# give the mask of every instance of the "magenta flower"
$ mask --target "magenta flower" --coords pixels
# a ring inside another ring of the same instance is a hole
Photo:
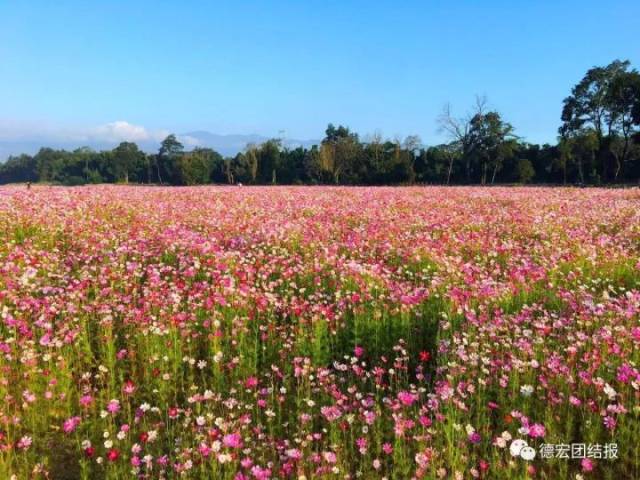
[[[243,443],[241,435],[237,433],[234,433],[223,436],[223,445],[229,448],[237,449],[242,448]]]
[[[594,463],[591,459],[587,458],[583,458],[581,461],[581,467],[584,472],[591,472],[594,468]]]
[[[120,411],[120,404],[119,400],[115,399],[112,399],[107,405],[107,411],[113,415],[114,415]]]
[[[528,435],[532,437],[533,438],[541,438],[545,436],[545,427],[541,424],[536,424],[538,423],[531,425],[528,427]]]
[[[406,406],[410,406],[418,399],[418,395],[410,392],[404,391],[402,391],[398,393],[398,398],[402,405]]]
[[[480,443],[481,439],[481,438],[480,434],[476,431],[472,431],[468,436],[468,440],[473,444],[477,444]]]
[[[78,426],[81,422],[81,418],[78,416],[74,416],[64,421],[63,426],[63,431],[68,434],[73,432]]]

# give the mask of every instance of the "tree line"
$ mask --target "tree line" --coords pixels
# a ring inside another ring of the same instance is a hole
[[[187,152],[173,133],[163,140],[157,153],[142,152],[134,142],[122,142],[112,150],[98,152],[86,147],[71,151],[43,148],[34,156],[24,154],[11,157],[0,166],[0,183],[29,182],[46,182],[74,185],[93,183],[137,183],[183,185],[217,183],[238,184],[359,184],[370,185],[423,183],[432,184],[485,184],[508,183],[591,184],[635,183],[640,181],[640,73],[626,61],[615,60],[607,66],[590,68],[563,102],[557,143],[540,145],[524,142],[498,111],[488,108],[486,99],[478,97],[468,116],[456,117],[447,105],[437,122],[449,141],[440,145],[425,147],[418,136],[409,136],[404,139],[385,140],[378,134],[362,139],[347,127],[329,124],[321,143],[308,148],[286,148],[280,139],[273,139],[259,145],[251,144],[235,156],[226,158],[210,148],[197,148]]]

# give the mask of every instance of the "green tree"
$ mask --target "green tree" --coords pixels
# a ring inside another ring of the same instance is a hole
[[[334,127],[330,122],[325,132],[325,137],[320,145],[319,158],[321,171],[328,173],[333,183],[339,184],[342,176],[352,170],[361,146],[357,134],[352,132],[347,128],[343,126]]]
[[[184,149],[183,145],[179,142],[174,134],[170,134],[162,141],[156,159],[156,168],[158,181],[161,185],[163,182],[163,175],[172,184],[175,180],[175,173],[174,164],[177,157],[182,153]]]
[[[515,138],[512,125],[503,121],[499,113],[495,111],[490,111],[486,113],[481,112],[476,114],[470,121],[471,125],[469,132],[471,138],[472,152],[479,161],[481,174],[480,183],[484,185],[487,181],[488,170],[492,169],[491,183],[495,183],[495,178],[505,159],[512,156],[516,146]]]
[[[203,148],[197,148],[192,151],[176,156],[176,169],[180,184],[185,185],[192,185],[205,184],[209,183],[213,169],[220,164],[221,158],[219,154],[211,149]]]
[[[526,159],[519,159],[517,163],[517,174],[519,182],[524,184],[528,183],[533,179],[535,175],[535,171],[533,166],[530,160]]]
[[[130,142],[121,142],[112,152],[113,169],[116,181],[120,181],[125,183],[129,183],[131,173],[139,170],[144,163],[145,159],[145,154],[139,150],[137,144]]]
[[[616,181],[625,164],[630,150],[630,141],[634,124],[634,113],[638,100],[638,72],[634,70],[629,71],[630,63],[626,61],[615,60],[605,67],[595,67],[589,70],[578,84],[573,87],[571,95],[564,99],[561,118],[563,123],[559,131],[562,138],[588,130],[594,130],[597,141],[597,156],[603,180],[607,181],[611,176]],[[618,139],[622,137],[622,144]]]
[[[278,139],[272,139],[263,143],[256,152],[258,158],[257,165],[257,175],[258,181],[262,184],[277,184],[277,172],[280,167],[280,157],[281,141]]]
[[[611,109],[611,114],[614,120],[620,137],[613,140],[611,149],[616,162],[614,177],[616,180],[625,167],[630,153],[632,138],[636,130],[635,128],[640,122],[640,73],[633,69],[632,71],[619,73],[612,81],[608,93],[608,103]]]

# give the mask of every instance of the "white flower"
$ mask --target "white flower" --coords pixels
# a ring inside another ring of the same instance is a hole
[[[119,440],[123,440],[126,436],[126,433],[123,431],[119,431],[116,436]]]
[[[113,441],[111,440],[107,440],[104,442],[104,446],[106,449],[110,449],[113,445]]]
[[[610,400],[614,400],[617,394],[615,390],[607,383],[606,385],[605,383],[604,391]]]
[[[196,422],[198,426],[203,426],[206,422],[205,417],[201,416],[199,416],[196,418]]]
[[[523,396],[528,397],[534,392],[534,387],[530,385],[524,385],[520,387],[520,392]]]
[[[497,437],[494,442],[494,445],[500,448],[505,448],[507,443],[505,439],[501,437]]]

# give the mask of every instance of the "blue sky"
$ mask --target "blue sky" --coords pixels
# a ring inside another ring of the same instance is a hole
[[[640,66],[638,31],[640,2],[634,1],[370,1],[238,1],[234,2],[146,1],[28,1],[0,2],[0,138],[66,136],[70,138],[107,135],[155,138],[169,131],[207,130],[216,133],[256,133],[268,136],[284,131],[287,138],[321,138],[327,122],[346,124],[363,135],[378,130],[388,137],[419,134],[427,145],[443,140],[437,132],[436,118],[448,101],[457,114],[464,114],[477,94],[484,94],[526,140],[540,142],[555,140],[562,100],[590,66],[606,64],[616,58],[629,59],[635,67]]]

